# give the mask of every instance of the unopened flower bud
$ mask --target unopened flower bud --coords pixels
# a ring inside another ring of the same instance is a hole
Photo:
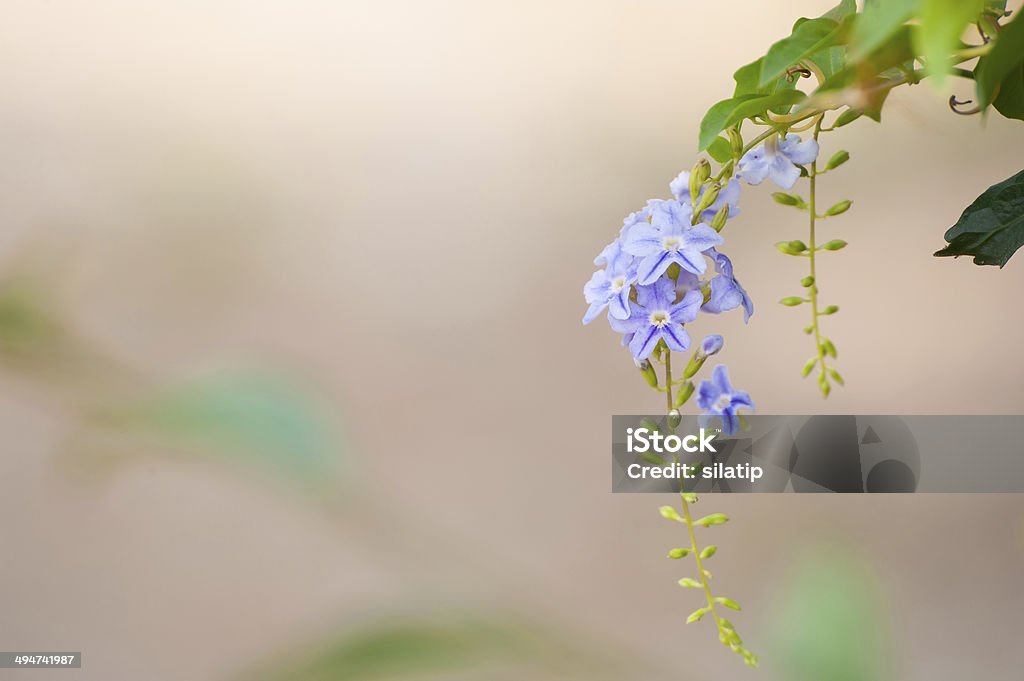
[[[712,334],[707,336],[701,341],[700,352],[707,356],[713,355],[719,352],[724,345],[724,337],[718,334]]]
[[[668,415],[668,421],[670,428],[674,430],[674,429],[678,427],[681,421],[681,417],[680,412],[676,409],[672,409]]]
[[[848,211],[852,204],[852,201],[848,200],[843,200],[834,205],[827,210],[825,214],[828,216],[836,216]]]
[[[672,559],[680,559],[686,557],[692,551],[684,548],[673,548],[668,552],[668,557]]]
[[[717,200],[721,187],[716,183],[712,183],[707,185],[703,193],[700,197],[698,204],[694,211],[694,215],[699,215],[709,208]]]
[[[711,225],[717,232],[720,232],[725,226],[729,216],[729,205],[724,205],[717,211],[712,220]]]
[[[849,160],[850,156],[848,152],[844,150],[840,150],[831,157],[827,163],[825,169],[830,170],[840,166]]]
[[[674,406],[677,408],[681,407],[693,394],[695,390],[695,386],[692,382],[688,381],[682,385],[679,390],[676,397]]]
[[[797,306],[805,302],[804,298],[793,296],[791,297],[787,297],[780,300],[780,303],[785,306]]]
[[[782,192],[774,192],[771,196],[773,200],[782,205],[800,207],[806,205],[804,200],[798,196]]]
[[[696,204],[700,193],[700,187],[710,178],[710,165],[706,158],[701,157],[694,166],[689,177],[688,187],[691,199],[691,204]]]
[[[838,251],[847,246],[847,242],[840,240],[832,240],[820,247],[825,250],[832,251]]]
[[[735,127],[731,127],[727,130],[733,157],[738,159],[742,156],[743,144],[743,140],[739,130]]]
[[[648,362],[644,361],[642,366],[640,368],[641,373],[645,381],[651,388],[658,388],[658,380],[657,375],[652,365]]]
[[[812,276],[805,276],[800,282],[803,287],[808,287],[812,286],[815,282],[815,278]]]

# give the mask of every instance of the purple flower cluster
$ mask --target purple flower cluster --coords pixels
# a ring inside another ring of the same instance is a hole
[[[660,339],[673,351],[683,352],[689,349],[691,341],[684,325],[697,319],[699,312],[715,314],[742,307],[746,321],[753,312],[753,303],[734,275],[732,263],[718,248],[724,243],[723,237],[708,224],[722,207],[729,206],[729,218],[737,215],[740,187],[735,178],[729,181],[695,224],[688,186],[689,172],[683,172],[669,185],[675,198],[650,200],[644,208],[626,218],[618,238],[604,248],[594,262],[601,267],[584,287],[584,296],[589,307],[582,321],[587,325],[607,309],[609,323],[616,332],[623,334],[623,342],[637,360],[648,359]]]
[[[587,325],[607,309],[607,318],[612,329],[619,333],[636,361],[642,363],[650,357],[661,341],[670,351],[685,352],[691,347],[691,339],[685,326],[697,319],[700,313],[716,314],[743,307],[745,322],[753,313],[753,303],[734,275],[732,261],[719,250],[725,240],[711,224],[724,206],[728,208],[726,216],[729,220],[739,213],[740,184],[734,177],[721,187],[715,200],[706,206],[702,199],[708,185],[700,187],[697,200],[701,213],[696,221],[689,186],[689,172],[683,172],[669,185],[674,198],[649,200],[643,209],[628,216],[617,238],[603,249],[594,262],[600,268],[583,288],[588,308],[582,322]],[[700,350],[701,355],[715,354],[723,343],[721,336],[708,336]],[[704,411],[720,416],[727,413],[723,399],[710,400]],[[710,395],[712,383],[704,380],[698,394]],[[753,404],[747,396],[734,404],[751,408]],[[736,419],[723,419],[730,427]]]

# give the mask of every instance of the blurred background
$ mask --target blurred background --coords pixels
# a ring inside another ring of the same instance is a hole
[[[753,673],[718,644],[711,624],[684,625],[695,599],[675,585],[683,567],[663,558],[680,534],[657,515],[658,496],[609,494],[609,415],[655,411],[661,405],[605,325],[580,325],[592,258],[647,198],[668,196],[667,182],[694,163],[697,126],[708,105],[732,93],[732,71],[762,54],[801,15],[818,16],[833,2],[554,1],[536,2],[37,2],[11,0],[0,28],[0,423],[0,650],[82,650],[82,670],[0,671],[11,679],[742,679],[1018,679],[1024,503],[1019,496],[718,497],[706,502],[735,520],[716,532],[716,589],[746,606],[733,620],[763,664]],[[825,226],[824,238],[845,238],[851,247],[825,259],[819,278],[824,300],[843,309],[825,321],[847,384],[824,403],[798,373],[810,351],[801,311],[779,306],[805,272],[771,245],[806,232],[763,188],[745,191],[742,216],[729,226],[728,251],[758,310],[747,326],[736,312],[694,332],[724,332],[731,375],[765,413],[1016,414],[1024,407],[1019,308],[1024,272],[1019,255],[1003,271],[931,256],[964,207],[991,184],[1020,170],[1024,125],[954,116],[940,93],[923,84],[893,94],[882,125],[862,121],[826,138],[823,155],[846,147],[854,161],[821,182],[822,201],[854,200],[853,211]]]

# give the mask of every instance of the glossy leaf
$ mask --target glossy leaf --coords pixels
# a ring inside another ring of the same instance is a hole
[[[952,256],[971,255],[975,264],[1004,266],[1012,256],[1024,243],[1024,170],[1010,178],[991,187],[976,199],[963,213],[957,223],[945,233],[945,238],[949,243],[946,247],[936,252],[935,256]]]
[[[773,44],[764,57],[759,78],[759,86],[764,87],[784,74],[786,70],[798,63],[800,60],[836,44],[840,35],[839,24],[832,19],[821,18],[804,21],[797,26],[791,35]]]

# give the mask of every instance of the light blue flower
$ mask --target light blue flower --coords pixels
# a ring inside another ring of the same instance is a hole
[[[729,258],[716,250],[709,254],[714,258],[717,275],[710,281],[711,293],[709,299],[702,307],[703,311],[716,314],[734,309],[742,305],[744,309],[744,321],[748,322],[754,311],[753,303],[746,292],[733,275],[733,267]]]
[[[704,411],[699,424],[704,427],[717,416],[721,419],[723,435],[733,435],[739,430],[738,409],[743,408],[753,410],[755,406],[748,393],[741,391],[734,390],[729,381],[726,365],[717,365],[713,370],[711,380],[703,380],[697,389],[696,394],[697,406]]]
[[[700,347],[701,354],[705,356],[710,356],[718,353],[724,345],[724,338],[718,334],[713,334],[705,337],[702,341]]]
[[[701,214],[701,221],[710,223],[718,211],[725,205],[729,206],[728,218],[733,218],[740,214],[739,201],[742,186],[736,178],[731,178],[720,191],[716,200]],[[692,208],[689,186],[690,171],[682,171],[670,184],[670,189],[677,201]],[[703,195],[706,185],[701,187],[698,199]]]
[[[689,225],[690,207],[675,201],[660,201],[651,206],[651,224],[640,223],[631,227],[623,243],[624,251],[642,259],[638,265],[638,276],[640,285],[650,285],[663,275],[671,264],[676,263],[685,270],[701,276],[706,270],[704,252],[724,242],[723,238],[712,228],[706,224]]]
[[[803,142],[798,135],[788,134],[783,140],[774,135],[768,138],[765,143],[747,152],[737,164],[737,175],[749,184],[758,185],[768,178],[784,190],[792,188],[801,174],[799,166],[809,164],[817,158],[819,151],[818,143],[813,138]]]
[[[649,357],[661,339],[671,351],[684,352],[689,348],[691,340],[682,325],[696,319],[703,297],[699,291],[688,291],[679,302],[675,302],[675,283],[670,279],[662,277],[649,286],[637,286],[637,302],[630,302],[631,312],[628,319],[608,318],[614,331],[625,334],[624,342],[636,359],[643,360]]]
[[[630,316],[629,301],[630,292],[637,279],[637,270],[634,257],[622,250],[620,239],[617,239],[605,247],[594,261],[596,265],[604,265],[606,269],[595,272],[590,280],[584,287],[584,297],[589,306],[582,323],[589,324],[607,307],[611,317],[626,319]]]

